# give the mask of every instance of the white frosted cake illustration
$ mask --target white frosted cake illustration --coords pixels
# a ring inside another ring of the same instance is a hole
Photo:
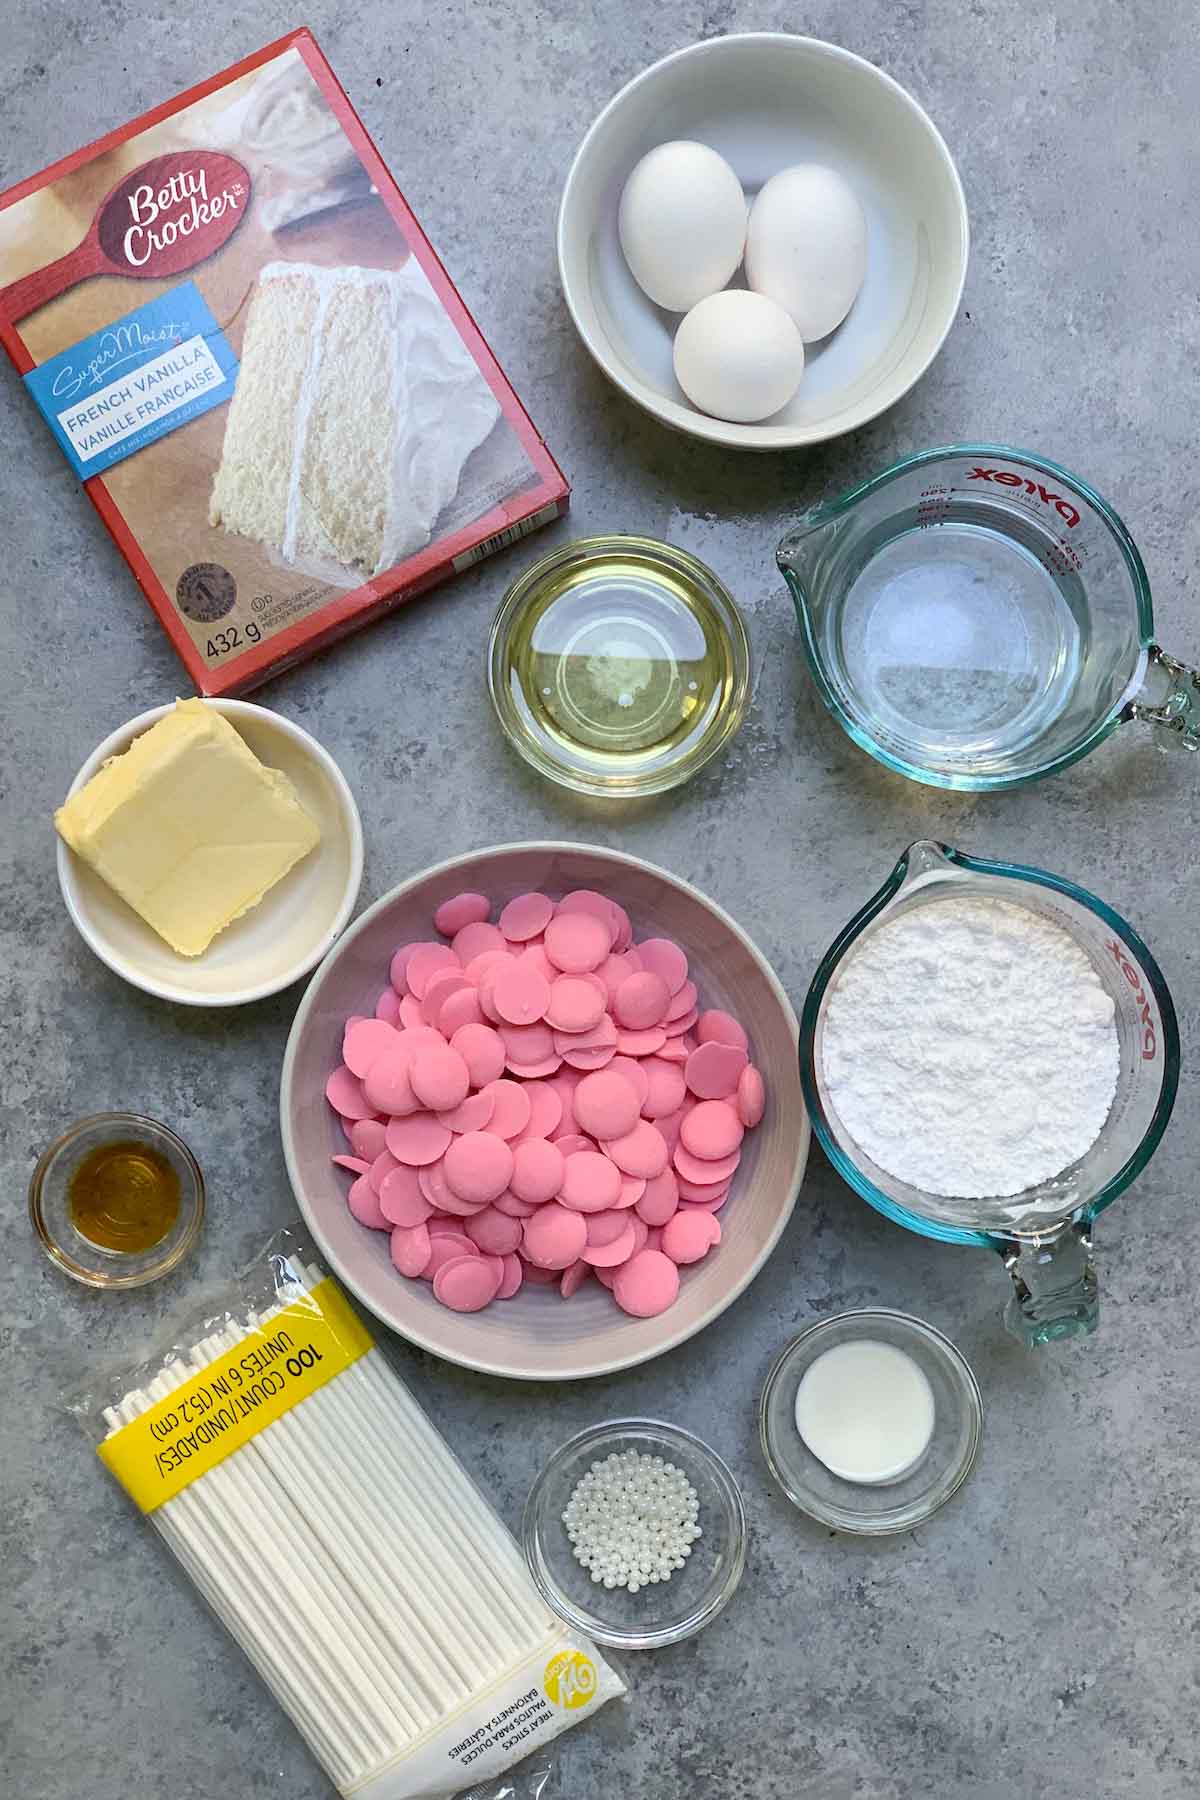
[[[262,268],[250,305],[240,366],[209,506],[211,524],[259,542],[288,566],[325,573],[333,566],[362,578],[386,570],[429,543],[439,517],[455,498],[467,459],[488,436],[500,415],[500,405],[419,265],[411,259],[399,271],[275,262]]]

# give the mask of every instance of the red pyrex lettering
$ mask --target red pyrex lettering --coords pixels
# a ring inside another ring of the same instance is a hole
[[[1117,939],[1109,940],[1107,947],[1127,982],[1134,991],[1134,998],[1142,1028],[1141,1051],[1142,1060],[1155,1060],[1157,1053],[1157,1034],[1155,1018],[1139,972],[1128,958],[1123,947]]]
[[[1043,485],[1012,471],[975,467],[968,474],[968,480],[983,480],[1014,488],[1023,487],[1028,494],[1039,498],[1044,504],[1053,506],[1070,528],[1079,524],[1080,514],[1076,508],[1060,496],[1047,490]]]

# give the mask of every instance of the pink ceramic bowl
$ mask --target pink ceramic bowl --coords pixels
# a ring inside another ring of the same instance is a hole
[[[730,917],[687,883],[639,859],[586,845],[538,841],[476,851],[418,874],[379,900],[351,926],[316,971],[296,1015],[286,1050],[281,1085],[281,1129],[289,1175],[304,1217],[327,1261],[351,1292],[386,1325],[427,1350],[461,1365],[517,1379],[566,1380],[612,1372],[652,1358],[691,1337],[726,1309],[753,1279],[773,1249],[792,1210],[808,1158],[809,1129],[798,1072],[798,1022],[785,992],[763,957]],[[358,1225],[345,1206],[347,1179],[329,1160],[347,1147],[339,1123],[324,1099],[325,1081],[339,1061],[344,1020],[351,1013],[371,1014],[398,945],[431,936],[431,914],[442,901],[465,889],[483,892],[499,903],[532,888],[557,896],[579,886],[601,889],[629,910],[636,938],[667,934],[685,948],[704,1004],[731,1010],[745,1026],[769,1091],[765,1120],[747,1137],[733,1192],[721,1216],[723,1241],[702,1263],[681,1271],[680,1297],[667,1312],[649,1320],[629,1317],[595,1281],[565,1302],[556,1287],[527,1285],[512,1301],[497,1303],[475,1315],[443,1309],[426,1283],[400,1277],[390,1262],[387,1236]]]

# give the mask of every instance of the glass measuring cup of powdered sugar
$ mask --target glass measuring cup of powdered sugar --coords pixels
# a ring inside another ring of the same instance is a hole
[[[1147,721],[1165,746],[1200,749],[1200,677],[1155,644],[1149,584],[1138,550],[1118,515],[1089,485],[1049,460],[999,445],[969,445],[933,450],[905,459],[837,499],[811,507],[779,544],[776,556],[797,608],[810,667],[825,702],[852,739],[886,766],[927,784],[970,790],[1008,789],[1068,766],[1129,720]]]
[[[1098,1319],[1097,1283],[1090,1257],[1092,1221],[1140,1174],[1159,1143],[1173,1107],[1179,1075],[1179,1035],[1171,995],[1152,956],[1128,923],[1098,898],[1060,876],[1030,867],[972,857],[950,847],[924,840],[908,848],[877,893],[840,932],[816,970],[803,1011],[800,1044],[802,1082],[814,1129],[834,1167],[854,1190],[889,1218],[916,1232],[946,1242],[990,1247],[1000,1253],[1015,1285],[1004,1318],[1010,1332],[1029,1347],[1095,1329]],[[1082,1158],[1053,1178],[1015,1195],[992,1198],[954,1198],[924,1192],[886,1173],[853,1141],[838,1116],[822,1071],[822,1041],[827,998],[839,970],[861,939],[900,911],[968,897],[1004,900],[1032,909],[1069,933],[1114,1001],[1120,1061],[1115,1098],[1099,1136]]]

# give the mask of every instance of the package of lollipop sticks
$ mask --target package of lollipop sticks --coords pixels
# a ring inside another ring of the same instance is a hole
[[[626,1690],[592,1644],[563,1626],[541,1601],[517,1545],[379,1349],[335,1282],[296,1235],[284,1231],[204,1318],[173,1328],[173,1344],[72,1403],[107,1467],[160,1534],[303,1735],[339,1790],[360,1800],[433,1800],[489,1780]]]

